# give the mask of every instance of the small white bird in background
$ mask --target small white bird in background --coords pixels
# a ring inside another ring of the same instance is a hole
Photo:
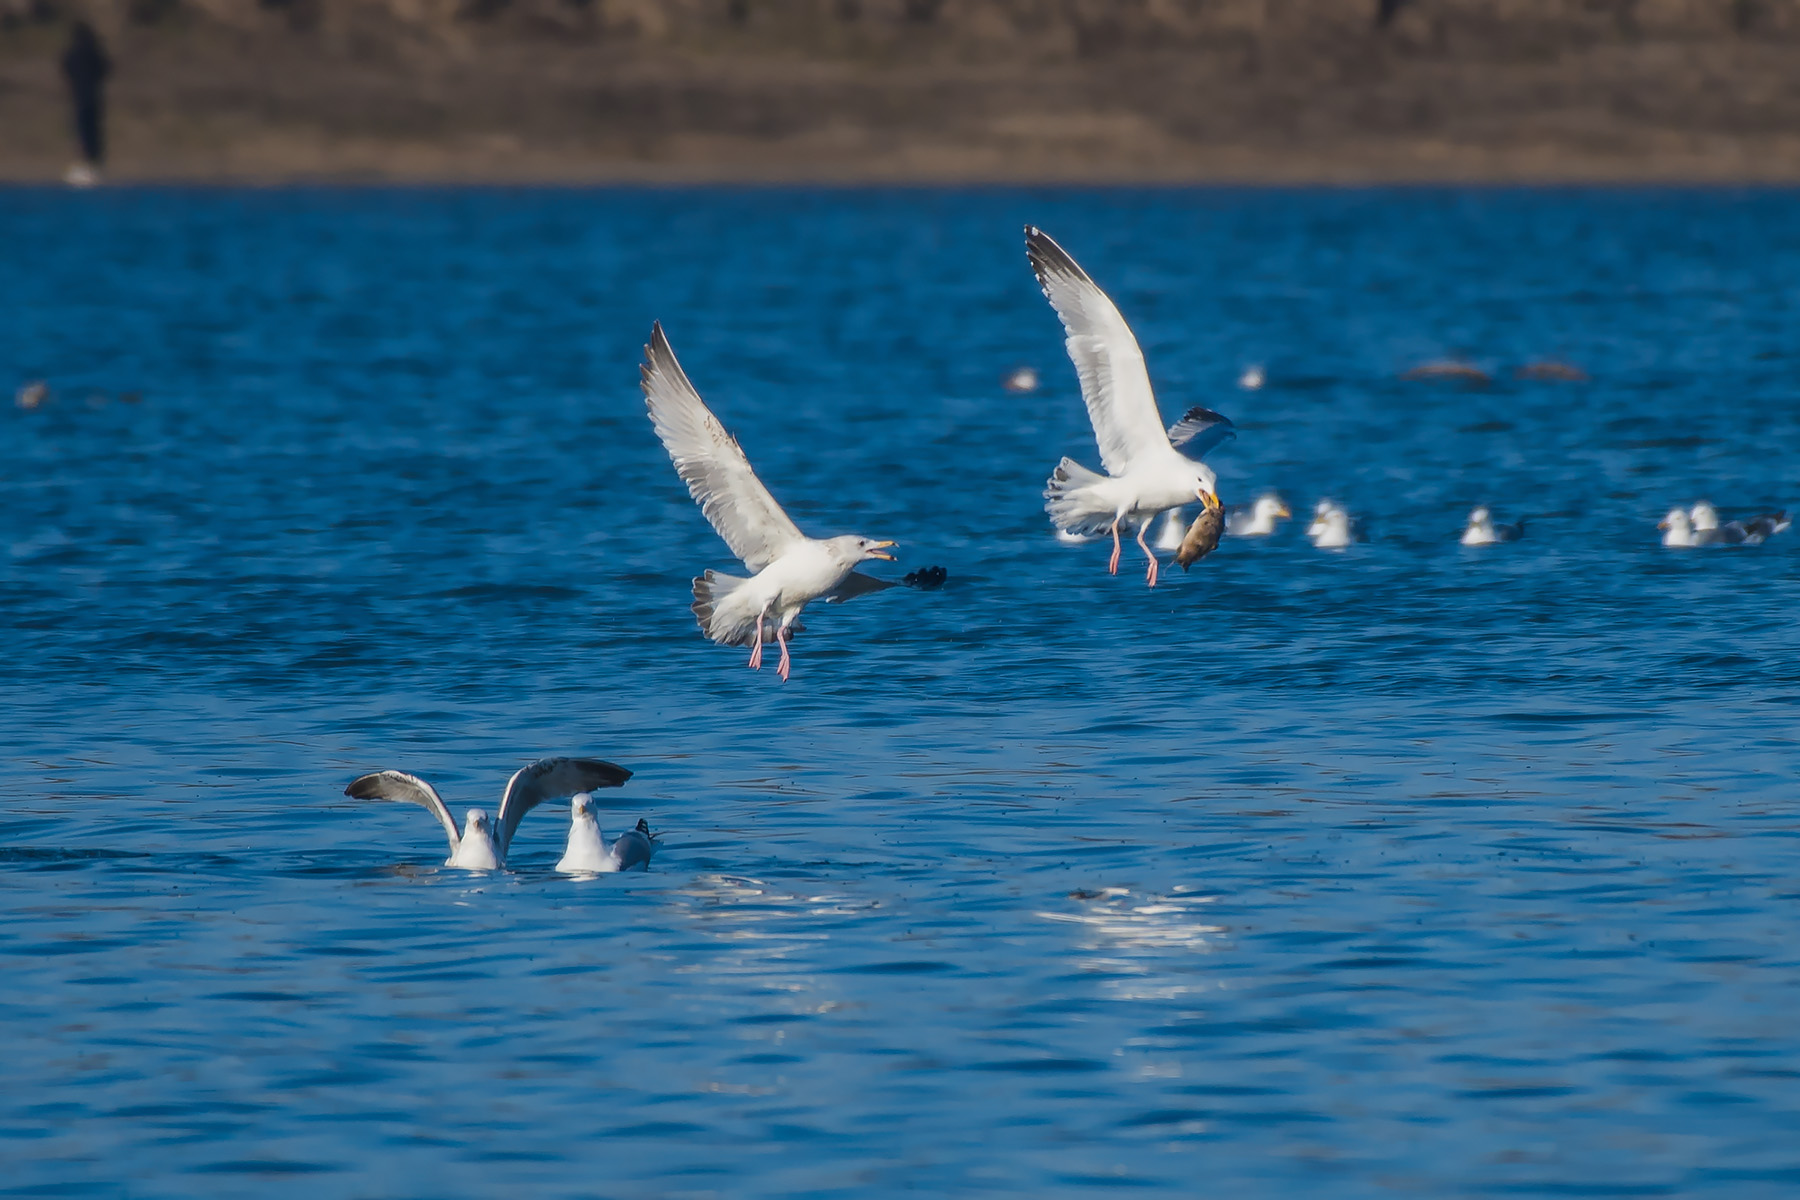
[[[1265,370],[1261,364],[1252,364],[1245,367],[1238,379],[1238,386],[1244,390],[1260,390],[1265,384]]]
[[[1486,506],[1478,506],[1471,511],[1467,528],[1463,532],[1460,541],[1463,546],[1478,546],[1518,540],[1524,533],[1525,521],[1521,519],[1513,524],[1497,523],[1493,521],[1490,511]]]
[[[655,851],[657,835],[650,833],[647,822],[640,818],[635,828],[626,831],[608,848],[599,825],[593,796],[585,791],[571,797],[571,826],[564,855],[554,868],[559,872],[581,874],[611,873],[636,869],[646,869]]]
[[[1678,507],[1670,508],[1664,519],[1658,523],[1658,528],[1664,531],[1661,542],[1664,547],[1681,548],[1693,547],[1699,544],[1688,510]]]
[[[403,801],[419,804],[436,815],[448,838],[450,856],[444,865],[471,870],[492,870],[504,868],[509,845],[523,816],[542,802],[600,788],[619,787],[631,777],[631,771],[602,760],[557,757],[535,761],[513,774],[502,796],[496,828],[483,808],[468,809],[464,830],[460,834],[446,804],[431,785],[419,777],[395,770],[384,770],[358,777],[347,786],[344,793],[352,798]]]
[[[1358,540],[1351,517],[1343,507],[1331,501],[1321,501],[1307,534],[1317,549],[1344,549]]]
[[[1144,538],[1148,523],[1156,514],[1216,495],[1216,477],[1212,469],[1175,449],[1191,443],[1193,454],[1202,455],[1236,433],[1229,420],[1205,408],[1191,408],[1182,420],[1165,430],[1137,340],[1112,301],[1056,242],[1036,227],[1025,229],[1028,259],[1044,293],[1066,329],[1066,348],[1075,366],[1106,474],[1102,475],[1063,457],[1045,486],[1046,509],[1059,532],[1088,536],[1110,533],[1114,545],[1108,571],[1116,575],[1121,551],[1120,532],[1136,528],[1136,540],[1146,555],[1146,584],[1155,587],[1159,572],[1158,557]]]
[[[1007,391],[1017,393],[1028,393],[1036,390],[1040,385],[1040,378],[1036,369],[1028,366],[1020,366],[1008,373],[1002,380],[1002,385]]]
[[[816,599],[846,600],[890,585],[853,571],[860,562],[876,559],[893,562],[893,541],[846,535],[820,540],[805,536],[758,479],[738,443],[707,408],[678,363],[662,329],[657,322],[641,368],[641,384],[654,428],[701,511],[732,551],[755,574],[747,579],[709,570],[693,581],[693,612],[707,638],[721,644],[753,647],[747,666],[759,670],[771,625],[781,652],[777,675],[785,682],[791,673],[789,637],[804,606]]]
[[[1153,543],[1158,550],[1166,552],[1178,549],[1184,539],[1187,523],[1184,508],[1170,509],[1165,515]]]
[[[1226,534],[1236,537],[1265,537],[1276,533],[1277,521],[1290,518],[1291,512],[1279,497],[1272,493],[1258,498],[1248,509],[1241,506],[1231,511],[1226,517]]]

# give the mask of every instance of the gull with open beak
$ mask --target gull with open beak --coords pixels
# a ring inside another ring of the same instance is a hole
[[[754,574],[747,579],[709,570],[693,581],[693,611],[705,636],[720,644],[752,647],[748,667],[760,670],[765,642],[772,636],[780,647],[779,677],[786,682],[791,670],[789,636],[803,628],[795,623],[804,606],[816,599],[846,600],[890,585],[853,569],[866,559],[892,561],[895,542],[849,535],[817,540],[803,534],[755,474],[741,447],[703,402],[679,364],[659,322],[645,351],[640,378],[650,418],[678,473],[714,530]]]
[[[1025,231],[1028,258],[1044,294],[1066,328],[1066,347],[1076,369],[1106,475],[1100,474],[1063,457],[1045,486],[1046,510],[1060,535],[1091,536],[1110,533],[1113,545],[1108,571],[1116,575],[1121,552],[1120,530],[1133,529],[1147,560],[1146,583],[1154,588],[1159,572],[1156,555],[1144,538],[1147,525],[1159,513],[1217,495],[1216,474],[1197,458],[1236,434],[1230,420],[1204,407],[1191,408],[1181,420],[1165,430],[1138,341],[1114,304],[1077,263],[1048,235],[1029,225]],[[1187,445],[1194,458],[1177,451]]]

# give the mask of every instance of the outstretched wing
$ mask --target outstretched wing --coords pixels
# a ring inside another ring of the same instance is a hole
[[[1196,406],[1188,410],[1167,432],[1168,441],[1175,447],[1187,446],[1191,456],[1199,459],[1225,441],[1236,438],[1236,428],[1229,419],[1207,408]]]
[[[838,603],[871,593],[886,590],[897,585],[893,582],[852,571],[846,577],[838,586],[825,594],[824,598],[830,603]]]
[[[460,833],[453,817],[443,800],[431,785],[416,776],[395,770],[383,770],[356,778],[345,789],[345,795],[359,799],[381,799],[416,803],[430,810],[440,822],[447,836],[451,855],[455,856],[460,844]]]
[[[1067,330],[1066,347],[1074,364],[1106,471],[1115,477],[1127,473],[1135,462],[1170,449],[1138,342],[1112,301],[1056,242],[1036,227],[1026,226],[1027,256],[1043,291]]]
[[[629,770],[602,760],[556,757],[536,761],[519,770],[509,780],[498,814],[497,847],[504,857],[512,837],[525,814],[546,800],[564,799],[580,792],[621,786],[633,775]]]
[[[761,571],[790,545],[804,536],[757,477],[739,445],[706,406],[681,368],[658,321],[654,326],[641,369],[641,385],[653,425],[695,502],[733,553],[754,571]]]

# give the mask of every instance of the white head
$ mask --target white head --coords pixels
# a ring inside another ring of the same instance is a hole
[[[491,839],[491,825],[489,816],[483,809],[473,808],[467,811],[464,832],[464,840],[471,840],[477,837]]]
[[[1490,510],[1485,506],[1477,506],[1471,511],[1468,523],[1472,526],[1487,525],[1491,520]]]
[[[1719,519],[1716,509],[1707,501],[1703,500],[1693,505],[1689,514],[1693,530],[1713,530],[1719,528]]]
[[[1315,520],[1308,532],[1313,538],[1316,546],[1323,548],[1342,548],[1351,542],[1349,515],[1345,509],[1335,506]]]
[[[1310,536],[1316,536],[1326,528],[1326,522],[1331,513],[1339,510],[1335,502],[1329,499],[1322,499],[1316,503],[1313,519],[1306,532]]]
[[[1671,509],[1664,519],[1659,523],[1658,528],[1666,531],[1663,540],[1664,545],[1683,545],[1692,540],[1694,530],[1688,512],[1677,507]]]
[[[579,822],[585,818],[591,820],[594,816],[594,805],[591,793],[585,792],[578,792],[571,797],[571,814],[574,821]]]
[[[1291,517],[1290,511],[1277,495],[1268,494],[1256,499],[1253,511],[1254,518],[1259,523],[1271,523],[1277,519],[1285,519]]]
[[[843,535],[826,540],[835,556],[852,565],[872,559],[894,561],[895,556],[884,551],[895,546],[896,542],[889,540],[876,540],[854,535]]]

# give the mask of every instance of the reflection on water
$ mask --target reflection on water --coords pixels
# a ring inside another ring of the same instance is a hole
[[[1793,930],[1800,838],[1794,807],[1798,536],[1722,553],[1663,551],[1654,521],[1702,495],[1732,514],[1791,505],[1799,241],[1783,193],[108,192],[2,194],[0,381],[50,380],[50,401],[0,413],[0,702],[0,1020],[12,1035],[0,1108],[0,1195],[750,1196],[932,1194],[1391,1195],[1785,1195],[1798,1172]],[[1167,411],[1210,402],[1241,428],[1214,460],[1227,504],[1277,490],[1297,514],[1332,495],[1363,519],[1372,540],[1341,555],[1314,551],[1295,520],[1269,540],[1235,540],[1156,591],[1104,573],[1106,547],[1058,547],[1040,512],[1043,478],[1060,453],[1096,460],[1056,323],[1024,268],[1019,227],[1050,229],[1112,291],[1140,333]],[[789,686],[698,637],[687,609],[692,575],[729,566],[644,421],[635,362],[657,317],[781,499],[816,532],[869,529],[901,541],[901,569],[945,565],[940,592],[894,591],[814,612]],[[460,797],[488,796],[498,766],[553,753],[599,754],[636,771],[601,820],[667,830],[650,872],[577,880],[555,874],[567,821],[546,811],[521,825],[506,876],[451,871],[417,812],[342,796],[359,772],[406,765]],[[1474,504],[1529,523],[1520,543],[1457,546]],[[1398,378],[1421,362],[1478,362],[1488,384]],[[1513,364],[1570,361],[1588,380],[1516,379]],[[1022,363],[1041,373],[1028,397],[997,382]],[[1260,390],[1235,386],[1243,362],[1266,364]],[[133,389],[137,405],[62,402]]]

